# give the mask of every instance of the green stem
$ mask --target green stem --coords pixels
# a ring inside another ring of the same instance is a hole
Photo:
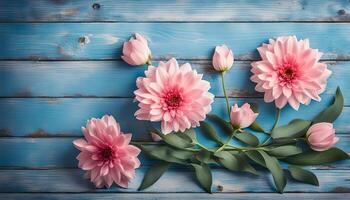
[[[131,141],[130,144],[135,145],[158,145],[161,143],[157,142],[145,142]],[[196,152],[201,151],[198,149],[186,148],[176,147],[176,148],[187,151]]]
[[[237,147],[232,145],[228,145],[225,149],[230,150],[245,151],[256,150],[266,150],[266,148],[262,147],[254,147],[250,148],[242,147]]]
[[[207,150],[208,151],[213,151],[207,148],[201,144],[199,143],[194,143],[203,149]]]
[[[272,131],[277,127],[280,117],[281,111],[282,110],[277,108],[277,116],[273,127],[271,131]]]
[[[135,141],[131,141],[130,144],[135,145],[156,145],[160,143],[158,142],[147,142]]]
[[[225,148],[231,141],[235,134],[238,130],[237,128],[236,130],[234,130],[232,134],[230,136],[228,140],[219,148],[214,152],[219,152],[223,150],[224,148],[225,150]]]
[[[260,145],[258,146],[264,146],[270,141],[271,137],[269,137]]]
[[[276,128],[279,122],[281,113],[281,109],[278,109],[277,107],[277,116],[274,124],[271,130],[271,132]],[[270,141],[271,137],[270,135],[261,145],[258,146],[264,146]]]
[[[224,79],[224,75],[225,71],[222,71],[221,74],[222,87],[226,101],[226,103],[228,114],[229,119],[230,117],[230,106],[228,97],[226,91],[225,83]]]

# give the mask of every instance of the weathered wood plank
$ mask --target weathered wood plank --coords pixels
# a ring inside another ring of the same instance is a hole
[[[0,168],[17,168],[15,169],[24,168],[36,169],[59,168],[76,168],[78,163],[76,157],[79,151],[73,147],[72,141],[77,138],[0,138]],[[322,166],[309,167],[312,169],[350,169],[350,160],[346,161],[343,161]],[[340,141],[335,145],[338,147],[350,153],[350,134],[338,134]],[[139,157],[144,167],[152,164],[155,162],[141,155]],[[203,141],[203,135],[197,134],[198,137]]]
[[[156,194],[144,193],[103,193],[93,194],[89,193],[67,194],[52,193],[36,194],[30,194],[6,193],[0,195],[3,199],[12,200],[24,199],[29,200],[35,200],[39,199],[44,200],[114,200],[116,199],[121,200],[125,200],[134,199],[132,200],[161,199],[176,200],[180,199],[185,200],[201,199],[204,200],[215,199],[219,200],[228,199],[233,199],[256,200],[257,198],[263,200],[277,199],[286,200],[298,200],[302,199],[307,200],[327,200],[331,199],[344,200],[349,200],[349,193],[286,193],[282,195],[281,194],[271,193],[228,193],[205,194],[203,193],[160,193]]]
[[[12,22],[25,21],[120,21],[224,21],[228,22],[241,21],[323,21],[350,21],[349,15],[350,7],[348,0],[326,1],[312,0],[304,1],[300,0],[294,1],[273,0],[263,1],[231,1],[227,0],[223,1],[198,1],[194,0],[186,1],[144,1],[130,0],[114,1],[110,0],[98,1],[49,1],[41,0],[37,1],[23,0],[16,1],[4,0],[0,4],[0,21]]]
[[[133,92],[136,86],[135,82],[137,77],[144,76],[144,71],[148,67],[132,67],[122,61],[62,61],[56,62],[38,61],[0,61],[0,97],[46,97],[50,96],[59,97],[133,97]],[[226,84],[229,96],[234,97],[261,97],[263,93],[258,93],[254,90],[255,84],[250,81],[251,71],[250,61],[236,61],[233,68],[226,73]],[[350,87],[348,83],[348,77],[350,77],[350,62],[344,61],[330,61],[328,62],[329,69],[334,72],[329,80],[326,93],[333,94],[337,86],[341,86],[345,99],[345,104],[350,106]],[[188,61],[196,71],[204,74],[204,79],[210,81],[212,87],[210,91],[217,96],[223,97],[220,74],[214,71],[210,61]],[[182,64],[187,61],[178,61]]]
[[[135,139],[148,139],[147,131],[152,125],[150,122],[136,120],[133,115],[137,108],[137,103],[133,103],[133,99],[129,98],[33,98],[0,98],[0,132],[2,136],[78,136],[82,135],[80,128],[85,125],[87,119],[94,117],[101,117],[105,114],[112,114],[121,124],[122,129],[126,132],[133,132]],[[283,109],[280,123],[285,124],[294,118],[311,119],[315,116],[332,102],[334,96],[322,95],[323,98],[321,102],[313,102],[307,106],[301,106],[298,112],[289,107]],[[231,104],[236,103],[240,104],[247,102],[258,104],[260,108],[260,113],[258,120],[268,131],[272,126],[275,115],[274,103],[267,104],[263,102],[263,99],[251,98],[246,99],[232,98]],[[338,133],[349,133],[349,117],[350,107],[345,107],[343,113],[335,123],[335,127]],[[223,117],[227,115],[224,98],[219,98],[212,104],[212,112]],[[159,125],[158,123],[153,125]]]
[[[299,38],[309,38],[311,42],[311,47],[316,48],[325,53],[322,59],[350,59],[349,39],[350,27],[347,23],[1,23],[0,28],[0,33],[3,39],[0,48],[0,59],[16,59],[35,60],[46,59],[50,60],[61,59],[66,60],[89,59],[119,59],[123,42],[136,32],[146,35],[149,39],[154,58],[159,59],[169,58],[174,56],[183,59],[210,59],[215,46],[224,43],[232,47],[237,59],[244,60],[258,59],[256,48],[271,37],[286,35],[295,35]],[[84,40],[78,39],[85,36]]]
[[[0,170],[0,192],[83,192],[136,192],[146,170],[145,168],[138,169],[136,178],[131,181],[128,189],[122,189],[114,186],[109,189],[95,189],[92,183],[83,178],[84,171],[77,169],[38,170]],[[222,192],[236,193],[249,192],[274,192],[275,190],[272,182],[272,178],[270,174],[266,172],[262,172],[260,176],[255,176],[246,174],[234,173],[229,173],[223,169],[213,169],[213,192],[221,192],[220,186],[222,186]],[[307,185],[292,181],[285,187],[285,192],[350,192],[350,185],[349,181],[350,177],[349,170],[312,170],[318,177],[320,183],[319,187]],[[166,172],[157,183],[144,191],[145,193],[154,192],[174,192],[179,193],[184,192],[199,193],[204,192],[196,182],[193,171],[184,169],[174,169]]]

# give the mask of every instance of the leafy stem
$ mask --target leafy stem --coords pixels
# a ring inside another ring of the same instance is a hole
[[[224,77],[225,71],[222,71],[221,74],[222,87],[226,101],[227,110],[228,114],[229,119],[230,117],[230,106],[228,97],[226,91],[225,82]]]
[[[198,143],[194,143],[197,145],[201,148],[211,152],[212,150],[209,149],[203,145],[197,142]]]
[[[277,116],[275,122],[271,131],[273,131],[277,126],[280,119],[281,111],[281,109],[277,108]]]
[[[156,145],[160,143],[158,142],[144,141],[131,141],[130,143],[133,145]]]
[[[258,146],[265,146],[269,143],[268,142],[273,138],[269,136],[261,145]]]
[[[228,144],[225,149],[226,150],[235,150],[245,152],[245,151],[258,150],[266,150],[266,148],[264,147],[238,147],[231,145]]]
[[[223,150],[224,148],[225,150],[225,148],[231,141],[235,134],[239,129],[235,129],[237,130],[234,130],[226,142],[219,148],[214,152],[219,152]]]
[[[279,122],[281,113],[281,109],[277,108],[277,114],[276,119],[272,128],[271,132],[276,128]],[[264,146],[272,139],[270,135],[260,146]]]

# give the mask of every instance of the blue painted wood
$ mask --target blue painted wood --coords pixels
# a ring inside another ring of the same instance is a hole
[[[137,67],[133,67],[122,61],[74,61],[52,62],[16,61],[2,61],[0,64],[0,96],[4,97],[17,96],[15,97],[52,96],[64,96],[83,97],[81,96],[134,97],[133,92],[136,88],[136,81],[137,77],[144,76],[144,72],[148,66]],[[250,62],[243,62],[237,61],[233,69],[226,74],[229,95],[234,97],[249,96],[262,96],[255,92],[253,83],[249,80],[250,72]],[[211,63],[203,61],[190,61],[192,67],[200,73],[204,74],[204,79],[211,82],[212,87],[210,91],[217,96],[224,96],[220,86],[221,82],[219,73],[213,70]],[[340,71],[345,77],[348,71],[344,62],[335,68]],[[181,64],[185,61],[179,61]]]
[[[212,73],[209,62],[215,45],[225,43],[233,48],[236,59],[245,61],[260,59],[255,49],[270,37],[295,34],[300,38],[310,38],[312,47],[326,53],[322,59],[338,61],[335,65],[330,66],[334,73],[321,103],[313,103],[307,107],[303,106],[298,113],[287,107],[283,112],[282,125],[294,117],[311,118],[331,102],[331,96],[336,86],[341,85],[345,98],[345,104],[349,106],[348,66],[350,58],[349,39],[350,27],[348,23],[309,23],[313,22],[349,22],[350,3],[346,0],[326,1],[311,0],[284,1],[280,0],[254,1],[175,1],[113,1],[109,0],[87,1],[36,1],[22,0],[16,1],[2,0],[0,4],[0,30],[1,39],[0,48],[0,60],[14,60],[0,62],[0,135],[9,137],[0,137],[0,199],[124,199],[128,198],[139,199],[158,198],[179,199],[223,199],[236,197],[240,199],[254,199],[258,197],[245,192],[264,192],[257,198],[327,199],[331,198],[348,199],[350,190],[349,161],[318,167],[309,168],[319,176],[321,188],[294,183],[288,185],[286,189],[290,193],[284,196],[267,194],[274,191],[271,176],[264,173],[259,177],[233,174],[222,169],[214,169],[214,192],[220,192],[217,186],[223,186],[223,191],[228,193],[213,196],[206,194],[189,194],[203,192],[195,182],[193,172],[180,168],[173,169],[168,173],[154,186],[146,190],[144,194],[134,194],[146,169],[138,169],[136,178],[127,190],[113,188],[109,190],[97,190],[87,181],[82,178],[83,171],[76,169],[67,169],[76,167],[75,157],[77,152],[70,142],[81,135],[80,128],[88,118],[101,116],[106,113],[111,113],[120,121],[124,130],[133,132],[136,140],[150,140],[144,129],[151,128],[151,123],[136,121],[132,116],[137,107],[130,98],[116,98],[120,97],[131,97],[136,77],[142,74],[144,67],[130,67],[121,61],[105,61],[120,59],[121,45],[135,32],[140,32],[149,38],[153,56],[157,60],[173,57],[194,62],[194,67],[212,83],[212,92],[222,98],[222,92],[217,74]],[[236,62],[236,66],[228,75],[227,83],[231,97],[245,97],[230,99],[241,103],[245,101],[256,102],[262,106],[259,120],[265,128],[270,128],[274,117],[273,105],[264,105],[260,94],[254,92],[252,83],[248,82],[249,72],[249,62]],[[349,152],[349,107],[344,107],[344,114],[334,123],[341,141],[336,145]],[[224,100],[219,98],[213,107],[213,112],[223,116],[225,112]],[[42,62],[38,63],[18,60],[95,60],[91,61],[59,62]],[[18,138],[18,136],[35,137],[62,136],[58,138]],[[209,146],[213,144],[199,134],[199,139]],[[141,156],[144,166],[151,164]],[[324,192],[343,192],[344,194],[328,194]],[[298,194],[294,192],[313,192],[313,194]],[[51,192],[65,193],[70,192],[79,194],[59,194]],[[130,192],[125,194],[115,194],[111,192]],[[50,98],[52,97],[76,97],[74,98]],[[162,196],[160,192],[172,192]],[[33,23],[31,22],[53,22],[58,23]],[[8,23],[10,22],[29,22],[31,23]],[[18,194],[18,192],[29,192],[25,194]],[[115,84],[122,82],[124,86]],[[79,40],[82,36],[86,40]],[[13,194],[3,192],[17,192]]]
[[[130,98],[37,98],[33,99],[29,98],[4,98],[0,100],[0,129],[3,136],[46,136],[50,135],[63,136],[78,136],[82,135],[80,128],[85,125],[87,119],[94,117],[101,117],[105,114],[111,114],[120,122],[122,129],[126,132],[132,132],[135,139],[148,139],[147,131],[153,125],[149,122],[136,120],[133,115],[137,108],[137,104]],[[280,124],[285,124],[294,118],[311,119],[330,104],[333,100],[333,96],[326,95],[322,95],[323,99],[321,102],[313,102],[308,106],[301,106],[298,112],[289,107],[283,108]],[[275,115],[275,108],[273,103],[268,104],[264,103],[262,99],[251,98],[247,99],[240,99],[232,98],[231,104],[237,102],[241,104],[245,102],[255,103],[261,106],[258,120],[265,129],[269,130],[273,123]],[[335,123],[335,127],[338,133],[349,133],[349,117],[350,107],[345,107],[342,114]],[[212,113],[222,116],[226,116],[225,103],[224,99],[220,98],[213,103]],[[155,127],[160,123],[154,123]]]
[[[240,1],[228,1],[230,0],[214,1],[207,0],[201,1],[192,0],[184,1],[158,0],[154,1],[122,0],[115,1],[111,0],[86,1],[82,0],[71,1],[19,0],[15,1],[7,0],[3,0],[0,4],[0,21],[12,22],[23,21],[156,21],[250,21],[350,21],[349,15],[346,13],[350,11],[350,6],[347,0],[326,1],[312,0],[304,1],[300,0],[294,1],[274,0],[254,1],[256,0]],[[97,2],[99,5],[92,6]],[[338,10],[344,10],[344,13]]]
[[[83,178],[84,171],[78,169],[37,170],[0,170],[0,192],[75,192],[100,192],[98,193],[107,192],[136,192],[140,184],[146,169],[142,168],[136,170],[136,177],[130,183],[128,189],[124,189],[114,186],[109,189],[96,189],[90,181]],[[212,169],[213,181],[212,192],[219,192],[218,186],[222,186],[225,193],[232,193],[253,192],[257,193],[266,192],[275,192],[272,180],[271,174],[263,170],[260,176],[256,176],[247,174],[229,172],[224,169]],[[310,170],[317,175],[320,183],[319,187],[304,184],[291,181],[287,185],[285,189],[285,193],[292,192],[334,192],[339,191],[339,188],[343,188],[343,192],[349,192],[350,188],[348,179],[350,178],[348,170]],[[165,192],[175,192],[179,193],[186,192],[195,193],[204,192],[202,188],[196,183],[195,178],[194,171],[183,169],[168,170],[153,186],[143,191],[144,193]]]
[[[76,168],[78,163],[75,157],[78,155],[79,151],[75,149],[72,143],[76,138],[71,138],[63,137],[61,138],[0,138],[0,168],[4,168],[8,169],[12,167],[17,169],[21,168],[30,169],[65,168]],[[350,160],[346,160],[335,163],[327,164],[323,166],[312,166],[308,168],[312,169],[350,169]],[[350,151],[350,134],[338,134],[340,141],[335,145],[338,147],[349,153]],[[142,163],[142,166],[148,166],[154,164],[154,161],[147,159],[142,153],[139,157]],[[204,138],[198,132],[197,135],[203,142]],[[236,142],[235,145],[239,145]]]
[[[77,61],[47,62],[43,61],[39,62],[31,61],[0,61],[0,97],[36,97],[40,96],[71,97],[132,97],[136,86],[136,78],[140,76],[144,76],[144,71],[148,67],[133,67],[122,61]],[[257,93],[254,88],[255,84],[250,81],[251,71],[250,61],[236,61],[232,69],[226,73],[226,82],[228,95],[232,97],[261,97],[263,93]],[[350,89],[348,82],[350,75],[350,62],[338,61],[328,61],[328,67],[333,73],[328,82],[327,88],[325,93],[329,94],[333,94],[337,86],[340,86],[343,92],[346,105],[350,105]],[[220,74],[214,71],[210,61],[188,61],[197,72],[205,74],[203,78],[211,83],[211,92],[217,96],[223,97]],[[188,62],[180,60],[180,63]]]
[[[224,43],[232,47],[237,59],[243,60],[258,59],[258,55],[255,49],[270,38],[286,35],[295,35],[299,38],[309,38],[311,42],[311,47],[316,48],[325,53],[322,59],[350,59],[349,39],[350,27],[347,23],[13,23],[1,23],[0,28],[0,35],[5,39],[0,46],[0,59],[29,59],[33,60],[48,59],[52,60],[59,59],[69,60],[84,59],[120,59],[122,43],[130,38],[134,32],[138,32],[148,37],[154,58],[159,59],[169,58],[174,56],[183,59],[207,59],[211,58],[215,46]],[[86,40],[79,40],[80,37],[86,37]]]
[[[25,199],[28,200],[35,200],[39,199],[44,200],[107,200],[105,199],[112,200],[116,199],[121,200],[127,200],[131,199],[135,200],[154,199],[161,199],[176,200],[180,199],[185,200],[201,199],[204,200],[215,199],[219,200],[228,199],[234,199],[255,200],[258,198],[262,200],[279,199],[286,199],[293,200],[308,199],[327,200],[331,199],[344,200],[348,200],[350,194],[346,193],[286,193],[282,195],[274,193],[234,193],[236,194],[228,193],[205,194],[191,193],[159,193],[155,194],[145,193],[141,194],[135,193],[93,193],[73,194],[47,193],[41,194],[35,193],[33,194],[25,193],[19,194],[21,193],[8,193],[6,194],[0,194],[0,197],[9,200]]]

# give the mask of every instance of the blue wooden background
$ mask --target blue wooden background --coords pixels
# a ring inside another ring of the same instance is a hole
[[[220,169],[213,169],[213,195],[206,194],[197,184],[192,171],[181,168],[171,169],[153,186],[139,194],[137,189],[150,162],[141,156],[143,164],[137,171],[137,176],[126,190],[115,187],[108,189],[95,189],[93,185],[83,178],[83,171],[78,169],[75,157],[78,153],[71,141],[82,136],[80,129],[89,117],[100,117],[104,114],[113,114],[120,122],[124,130],[133,132],[135,140],[144,141],[151,140],[145,131],[152,125],[132,118],[137,106],[132,100],[132,92],[135,88],[135,78],[143,74],[145,67],[132,67],[120,60],[122,43],[135,32],[147,35],[156,62],[175,56],[180,63],[189,62],[212,84],[211,92],[217,96],[213,112],[220,115],[226,114],[219,76],[212,69],[210,61],[214,46],[225,43],[233,49],[236,60],[232,69],[227,75],[227,84],[231,102],[254,102],[260,104],[261,114],[258,119],[266,128],[270,128],[274,117],[274,106],[263,102],[262,95],[254,91],[254,86],[249,80],[250,61],[259,59],[256,48],[271,37],[286,35],[295,35],[299,38],[310,38],[311,46],[325,53],[322,58],[333,72],[321,103],[311,103],[309,107],[302,106],[298,112],[288,107],[283,110],[282,125],[296,117],[310,119],[331,102],[335,89],[339,85],[344,93],[345,101],[344,111],[335,124],[340,141],[337,145],[350,153],[350,0],[325,1],[321,0],[202,1],[188,0],[119,1],[105,0],[88,1],[40,0],[1,0],[0,5],[0,199],[153,199],[157,198],[178,199],[269,199],[273,198],[308,199],[350,199],[350,161],[345,161],[323,166],[308,167],[319,177],[320,186],[316,187],[290,181],[283,195],[275,193],[271,177],[268,173],[264,173],[258,178],[244,174],[236,174]]]

